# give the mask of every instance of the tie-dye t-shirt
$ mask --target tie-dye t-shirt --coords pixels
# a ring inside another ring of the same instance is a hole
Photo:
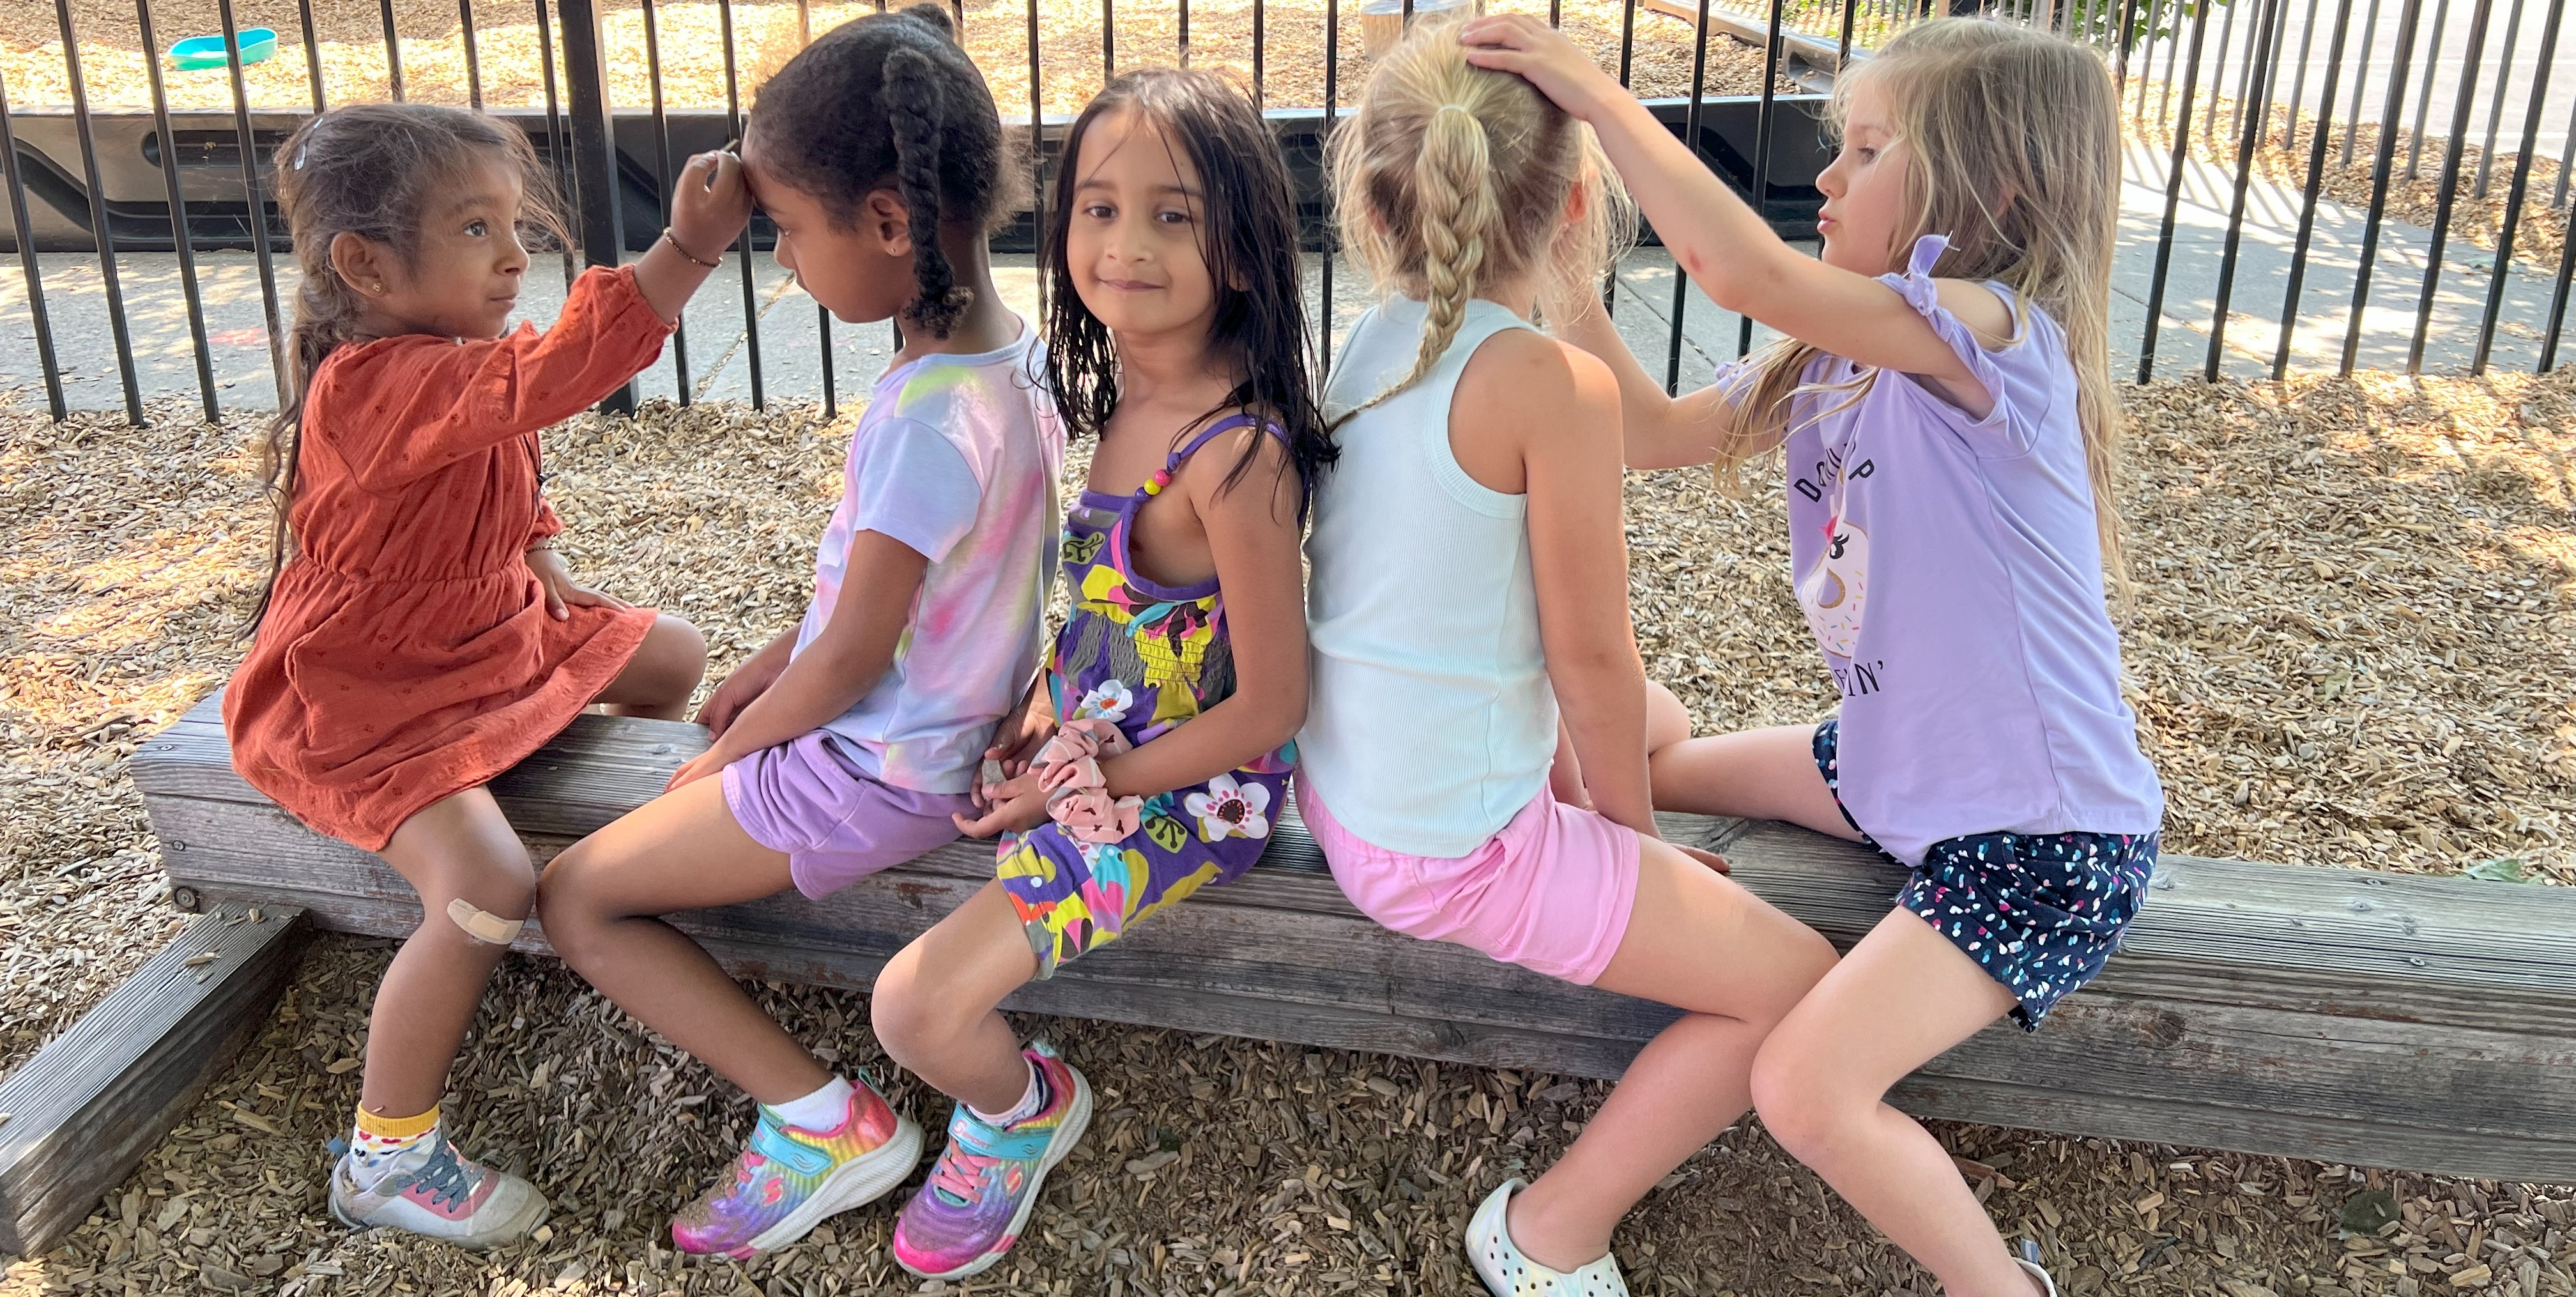
[[[876,383],[852,440],[844,474],[844,492],[818,548],[814,597],[798,632],[795,650],[801,654],[828,622],[842,586],[851,538],[860,531],[876,531],[914,548],[930,560],[919,596],[886,674],[853,708],[823,727],[852,760],[885,784],[921,792],[967,792],[998,720],[1019,702],[1042,658],[1045,602],[1057,554],[1055,484],[1064,449],[1061,427],[1032,378],[1037,369],[1035,331],[1023,321],[1018,340],[1000,350],[970,355],[932,354],[892,368]]]

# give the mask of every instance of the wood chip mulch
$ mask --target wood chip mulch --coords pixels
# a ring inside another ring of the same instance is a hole
[[[2122,616],[2132,698],[2172,797],[2166,840],[2178,852],[2576,884],[2576,387],[2567,379],[2365,377],[2133,389],[2126,494],[2138,591]],[[334,1227],[322,1207],[322,1151],[353,1103],[368,1000],[391,946],[335,937],[318,946],[265,1032],[67,1245],[7,1269],[0,1293],[820,1293],[914,1291],[884,1253],[889,1208],[862,1209],[756,1266],[684,1262],[667,1249],[666,1216],[722,1170],[743,1132],[743,1099],[547,963],[507,962],[450,1094],[466,1147],[534,1175],[562,1209],[544,1239],[488,1256]],[[265,554],[264,518],[248,481],[250,422],[207,429],[173,405],[151,427],[0,411],[0,933],[0,1067],[13,1067],[146,957],[176,925],[125,764],[135,742],[222,681]],[[1455,1236],[1472,1204],[1503,1177],[1553,1160],[1603,1093],[1593,1082],[1035,1018],[1101,1086],[1102,1124],[1051,1189],[1018,1252],[971,1291],[1079,1294],[1472,1292]],[[2038,1239],[2071,1293],[2576,1297],[2576,1198],[2561,1190],[1950,1125],[1938,1131],[2009,1232]],[[707,630],[721,671],[799,613],[845,434],[800,410],[653,406],[633,421],[583,418],[550,436],[552,479],[576,567],[621,594],[683,612]],[[1734,502],[1688,472],[1635,476],[1629,494],[1636,610],[1650,670],[1679,689],[1705,727],[1810,720],[1832,703],[1786,585],[1777,480]],[[1689,1294],[1927,1293],[1928,1282],[1750,1125],[1721,1139],[1652,1196],[1618,1241],[1638,1291]],[[802,1039],[880,1075],[916,1116],[936,1122],[945,1106],[880,1061],[859,994],[771,986],[759,993]]]
[[[722,108],[728,103],[723,17],[718,5],[690,0],[655,6],[665,103],[674,108]],[[1102,85],[1102,6],[1092,0],[1047,0],[1038,6],[1041,100],[1048,114],[1076,113]],[[414,101],[466,104],[471,90],[458,7],[452,0],[401,0],[394,6],[406,96]],[[71,0],[87,92],[96,107],[149,107],[149,91],[132,0]],[[329,103],[391,97],[381,15],[377,0],[314,0],[317,35]],[[1272,107],[1323,105],[1326,0],[1263,0],[1263,96]],[[542,107],[547,102],[539,33],[527,3],[475,5],[476,71],[486,106]],[[13,105],[69,104],[71,91],[52,5],[0,6],[0,72]],[[1025,121],[1029,102],[1028,5],[1012,0],[971,0],[965,5],[964,42],[987,78],[1005,121]],[[240,0],[234,9],[240,27],[268,26],[280,34],[277,55],[243,69],[253,106],[310,107],[306,60],[295,0]],[[761,81],[802,46],[798,6],[772,0],[733,6],[733,63],[746,104]],[[1641,9],[1634,26],[1633,85],[1644,95],[1688,95],[1695,41],[1691,23]],[[1194,0],[1189,5],[1190,63],[1226,69],[1250,87],[1254,0]],[[637,0],[608,0],[600,6],[609,62],[608,97],[620,108],[642,108],[653,102],[642,10]],[[1179,0],[1113,2],[1115,53],[1119,69],[1181,62]],[[1560,0],[1565,30],[1615,70],[1623,31],[1619,0]],[[1720,33],[1708,41],[1705,94],[1759,94],[1762,51]],[[221,30],[215,0],[156,0],[152,11],[159,45]],[[180,71],[164,66],[173,107],[229,109],[233,104],[226,70]],[[1367,70],[1358,0],[1339,5],[1339,105],[1348,108]],[[877,10],[874,3],[814,3],[807,14],[813,33]],[[1496,0],[1491,11],[1546,13],[1542,0]]]

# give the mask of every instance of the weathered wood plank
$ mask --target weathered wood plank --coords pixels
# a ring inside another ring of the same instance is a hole
[[[2566,1014],[2576,1006],[2576,890],[2171,856],[2160,863],[2149,901],[2095,988],[2132,993],[2271,1004],[2320,1014],[2411,1019],[2504,1030],[2529,1024],[2534,1013]],[[1788,825],[1749,826],[1726,846],[1740,881],[1827,936],[1857,935],[1884,915],[1905,874],[1874,854]]]
[[[2499,1176],[2562,1179],[2576,1162],[2576,1129],[2576,1096],[2556,1080],[2576,1070],[2576,1035],[2538,1044],[2528,1035],[2138,997],[2094,990],[2067,1002],[2036,1037],[2000,1024],[1933,1062],[1898,1092],[1898,1102],[1923,1115]],[[1450,947],[1403,938],[1368,924],[1238,907],[1184,906],[1007,1002],[1014,1009],[1506,1066],[1614,1077],[1672,1010],[1549,980]],[[890,954],[974,890],[974,880],[890,872],[817,903],[789,896],[680,919],[736,975],[863,988]],[[385,934],[408,930],[421,913],[393,880],[375,896],[307,896],[324,925]]]
[[[2511,1178],[2576,1180],[2576,982],[2576,893],[2172,857],[2124,955],[2033,1038],[2002,1024],[1962,1044],[1900,1087],[1895,1098],[1912,1112],[2002,1124]],[[1673,1010],[1556,982],[1452,947],[1394,936],[1359,915],[1339,893],[1289,810],[1262,868],[1200,897],[1009,1002],[1025,1010],[1599,1076],[1615,1075]],[[389,934],[409,931],[421,913],[408,888],[376,859],[305,832],[232,776],[219,728],[201,711],[139,753],[136,769],[175,881],[210,897],[271,897],[307,906],[322,926]],[[886,957],[992,876],[988,848],[962,842],[817,903],[791,895],[677,918],[738,975],[864,988]],[[541,859],[652,794],[705,740],[693,727],[589,718],[493,787]],[[1903,875],[1869,852],[1792,828],[1671,817],[1674,835],[1724,849],[1749,888],[1845,945],[1880,919]],[[521,944],[543,950],[535,925]]]
[[[199,1086],[263,1025],[310,935],[300,911],[271,902],[251,922],[249,903],[226,903],[194,920],[166,947],[0,1083],[0,1111],[12,1114],[0,1131],[0,1253],[31,1257],[50,1248],[96,1206],[103,1192],[125,1178],[195,1099]]]

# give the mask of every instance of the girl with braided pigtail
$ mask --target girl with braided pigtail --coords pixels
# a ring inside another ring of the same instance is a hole
[[[1534,1183],[1503,1181],[1470,1219],[1465,1242],[1474,1269],[1499,1297],[1604,1297],[1626,1291],[1608,1247],[1614,1225],[1649,1189],[1748,1109],[1753,1058],[1764,1037],[1833,963],[1827,943],[1726,878],[1718,858],[1658,840],[1649,793],[1649,750],[1687,735],[1685,719],[1653,715],[1628,612],[1616,378],[1603,362],[1538,330],[1579,317],[1634,215],[1588,132],[1520,78],[1470,67],[1451,24],[1425,25],[1382,59],[1332,147],[1342,236],[1387,296],[1355,324],[1324,394],[1340,459],[1318,490],[1308,547],[1313,681],[1296,791],[1304,820],[1350,900],[1381,923],[1408,935],[1454,942],[1551,976],[1667,1003],[1685,1013],[1648,1044],[1566,1156]]]
[[[1054,490],[1064,439],[1033,377],[1043,366],[1033,327],[1002,303],[991,280],[986,233],[1013,206],[1016,168],[988,90],[935,3],[854,20],[814,41],[761,87],[742,149],[744,178],[777,229],[776,258],[821,305],[846,322],[901,321],[903,344],[875,384],[847,451],[843,496],[822,536],[808,611],[733,673],[699,712],[713,744],[675,773],[665,794],[558,856],[540,884],[545,931],[564,959],[614,1002],[740,1086],[758,1105],[757,1121],[736,1167],[671,1221],[681,1251],[746,1258],[791,1244],[827,1217],[890,1193],[919,1163],[924,1135],[862,1076],[837,1075],[758,1008],[699,945],[660,916],[796,891],[815,899],[954,840],[988,747],[1018,742],[1017,709],[1037,671],[1055,545]]]

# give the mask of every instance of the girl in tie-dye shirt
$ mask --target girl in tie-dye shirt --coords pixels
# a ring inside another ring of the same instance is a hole
[[[546,872],[539,904],[546,933],[565,959],[617,1004],[742,1087],[760,1104],[759,1119],[735,1170],[672,1222],[681,1250],[744,1257],[790,1244],[825,1217],[891,1191],[919,1161],[923,1134],[864,1081],[837,1077],[751,1002],[703,949],[657,916],[751,900],[793,887],[813,898],[952,841],[995,726],[1019,704],[1038,667],[1054,552],[1054,493],[1063,437],[1039,389],[1033,327],[1002,304],[991,281],[985,231],[996,215],[1014,210],[1009,160],[989,91],[952,36],[945,9],[928,4],[851,22],[815,41],[764,86],[741,153],[753,195],[778,227],[777,259],[817,301],[847,322],[900,318],[903,346],[875,388],[850,444],[841,500],[822,539],[808,613],[727,678],[700,714],[715,742],[676,773],[665,795],[572,848]]]
[[[945,1151],[893,1231],[897,1262],[928,1279],[960,1279],[995,1264],[1023,1228],[1047,1171],[1069,1153],[1090,1116],[1089,1089],[1078,1071],[1041,1043],[1022,1048],[995,1006],[1016,988],[1103,947],[1203,887],[1236,879],[1259,860],[1278,818],[1305,704],[1307,659],[1299,537],[1308,484],[1332,453],[1312,404],[1293,207],[1284,167],[1252,101],[1209,73],[1151,69],[1120,78],[1074,123],[1041,260],[1051,284],[1047,384],[1071,432],[1098,437],[1085,488],[1070,509],[1062,541],[1071,615],[1054,642],[1045,691],[995,762],[968,833],[1000,836],[996,881],[891,960],[876,984],[873,1015],[879,1040],[896,1061],[957,1100]]]

